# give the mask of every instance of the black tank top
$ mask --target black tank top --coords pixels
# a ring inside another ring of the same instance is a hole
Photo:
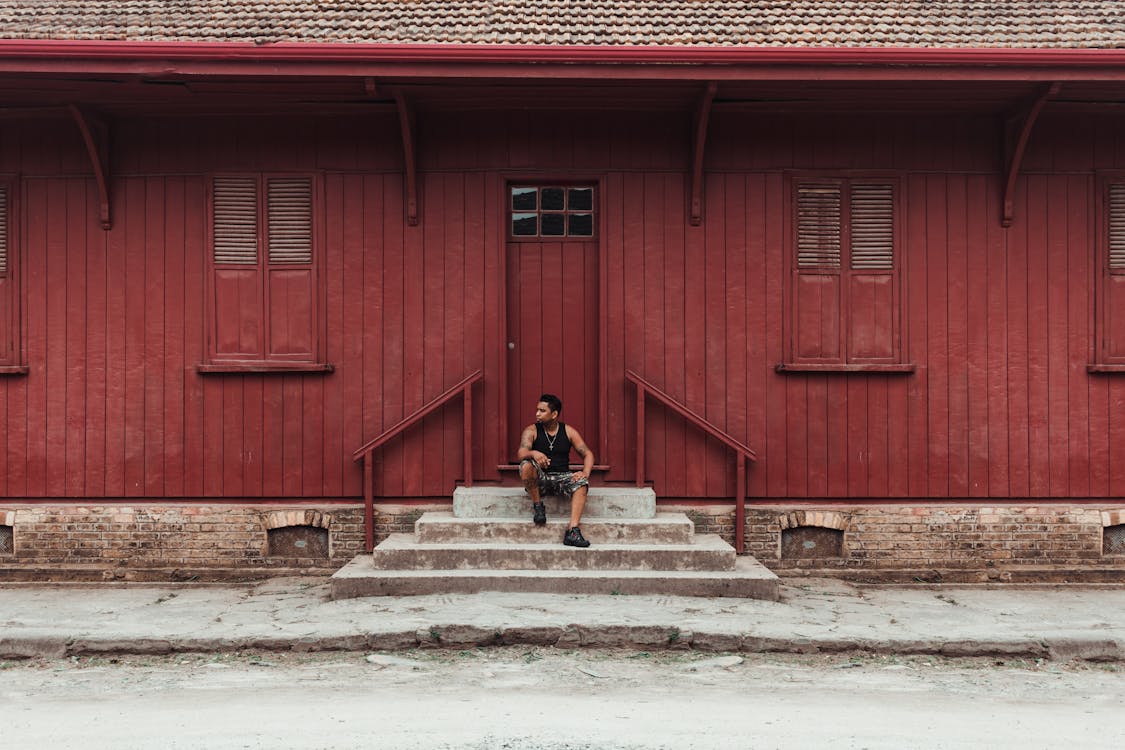
[[[533,443],[532,449],[543,453],[549,457],[550,463],[545,470],[549,472],[569,472],[569,459],[571,448],[571,443],[567,435],[565,424],[558,422],[558,432],[549,440],[543,425],[536,422],[536,437]]]

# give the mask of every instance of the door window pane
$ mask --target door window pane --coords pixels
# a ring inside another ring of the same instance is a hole
[[[512,234],[515,236],[538,236],[538,218],[537,214],[531,213],[515,213],[512,219]]]
[[[592,214],[586,213],[582,214],[574,213],[569,215],[569,228],[568,235],[578,237],[588,237],[593,235],[593,218]]]
[[[512,187],[512,209],[516,211],[533,211],[537,210],[537,198],[538,190],[533,187]]]
[[[552,188],[541,188],[541,210],[548,211],[560,211],[565,209],[564,199],[565,195],[563,188],[550,187]]]
[[[593,188],[570,188],[568,192],[568,204],[567,208],[572,211],[590,211],[593,207]]]
[[[566,227],[565,214],[561,213],[544,213],[541,217],[541,232],[543,236],[564,236]]]

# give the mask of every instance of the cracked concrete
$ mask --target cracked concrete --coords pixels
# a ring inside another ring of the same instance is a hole
[[[1021,656],[1037,658],[1125,661],[1125,587],[864,586],[833,580],[787,579],[779,602],[686,597],[522,594],[494,593],[330,600],[326,579],[274,579],[247,585],[0,585],[4,626],[0,633],[0,659],[115,653],[227,652],[251,649],[286,651],[364,650],[524,644],[575,647],[618,647],[807,653],[865,652],[870,653]]]

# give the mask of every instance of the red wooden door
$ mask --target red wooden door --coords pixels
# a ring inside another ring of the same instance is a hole
[[[597,445],[598,425],[598,243],[594,235],[593,188],[588,186],[520,186],[510,188],[509,238],[507,252],[508,453],[514,458],[521,430],[534,421],[536,404],[541,393],[553,393],[563,401],[562,421],[577,428],[590,446]]]

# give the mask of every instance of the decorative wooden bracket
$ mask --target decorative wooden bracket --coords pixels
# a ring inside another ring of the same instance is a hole
[[[102,229],[107,230],[112,228],[111,200],[109,190],[109,154],[110,128],[105,120],[92,111],[73,104],[67,106],[82,136],[93,169],[100,199],[99,218]]]
[[[694,120],[692,152],[693,156],[690,191],[690,224],[698,227],[702,222],[702,194],[703,166],[709,119],[712,105],[717,89],[717,82],[711,80],[697,103]]]
[[[414,112],[410,104],[400,91],[394,91],[394,98],[397,105],[402,139],[405,170],[405,187],[406,221],[409,226],[418,226],[418,201],[416,163],[416,146]]]
[[[1031,132],[1043,107],[1049,99],[1058,94],[1061,88],[1061,83],[1055,82],[1040,86],[1032,96],[1015,112],[1007,117],[1004,124],[1004,166],[1006,178],[1004,188],[1002,208],[1002,226],[1006,228],[1012,225],[1014,218],[1014,195],[1016,183]]]

